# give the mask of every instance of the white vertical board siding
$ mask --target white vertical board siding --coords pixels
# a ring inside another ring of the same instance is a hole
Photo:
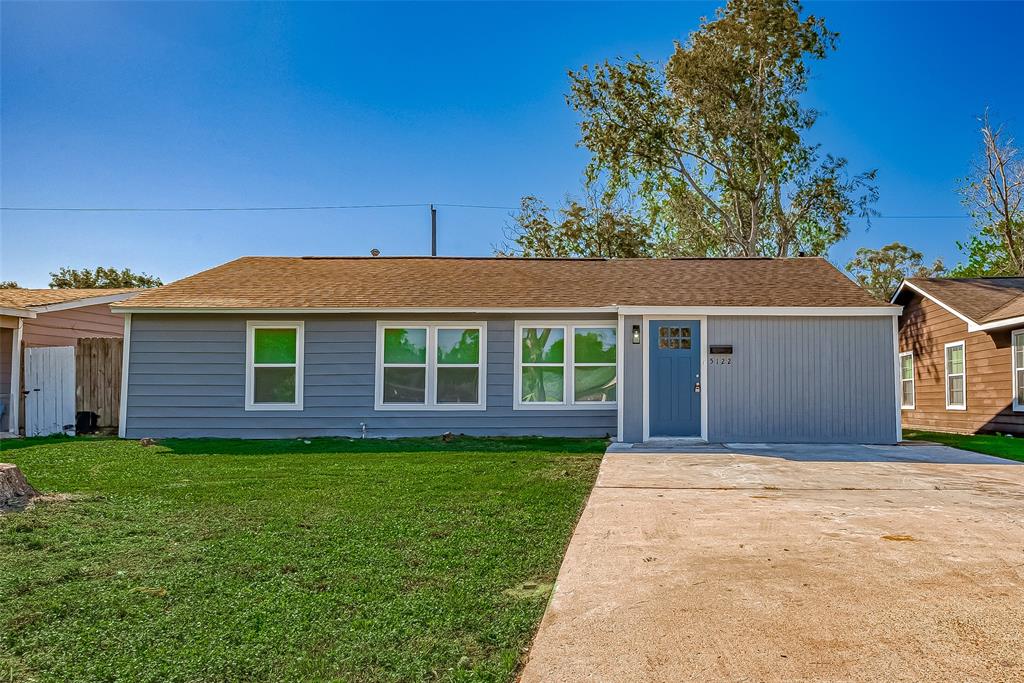
[[[30,347],[25,349],[25,388],[27,392],[25,402],[25,431],[27,436],[43,436],[58,433],[74,434],[75,416],[75,347]]]
[[[385,316],[327,314],[314,316],[132,314],[130,336],[126,335],[127,362],[122,424],[127,438],[208,436],[250,438],[292,438],[302,436],[361,436],[361,423],[365,423],[369,437],[438,435],[446,431],[478,435],[615,436],[617,425],[616,407],[598,410],[514,410],[514,322],[518,316],[445,315]],[[374,396],[377,319],[453,321],[486,321],[486,410],[374,410]],[[304,403],[303,411],[244,411],[246,319],[305,320]],[[578,316],[541,316],[556,321],[595,320],[594,314]],[[518,317],[537,321],[537,315]],[[609,315],[608,322],[615,325],[616,318]]]
[[[709,317],[707,326],[708,345],[732,344],[733,352],[729,365],[709,362],[706,389],[708,393],[708,440],[718,442],[894,443],[898,440],[892,330],[891,317]]]

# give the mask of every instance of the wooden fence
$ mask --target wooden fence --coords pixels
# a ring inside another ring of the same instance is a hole
[[[77,340],[76,357],[76,411],[92,411],[98,414],[98,426],[104,428],[118,427],[122,362],[123,342],[121,338],[96,338],[82,338]]]

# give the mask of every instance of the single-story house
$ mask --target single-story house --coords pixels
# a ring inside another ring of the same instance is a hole
[[[49,433],[53,431],[74,431],[63,427],[75,424],[76,402],[76,380],[75,349],[79,340],[89,338],[120,338],[123,333],[123,317],[110,312],[110,304],[126,300],[138,291],[134,289],[16,289],[0,289],[0,432]],[[112,401],[116,406],[118,398],[119,377],[110,378]],[[54,349],[46,352],[25,352],[29,349]],[[25,379],[30,378],[32,386],[26,386]],[[114,368],[119,376],[121,368]]]
[[[961,433],[1001,433],[1024,434],[1024,277],[1000,278],[914,278],[904,281],[891,301],[904,308],[900,321],[901,403],[904,427],[910,428]]]
[[[895,351],[899,307],[875,300],[822,258],[638,259],[546,259],[416,257],[244,257],[112,306],[126,316],[121,435],[128,437],[389,437],[439,434],[605,436],[631,442],[668,437],[722,441],[891,443],[901,440]]]

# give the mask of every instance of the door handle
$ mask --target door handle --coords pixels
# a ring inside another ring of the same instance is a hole
[[[701,393],[701,386],[700,382],[696,382],[694,388],[694,393]]]

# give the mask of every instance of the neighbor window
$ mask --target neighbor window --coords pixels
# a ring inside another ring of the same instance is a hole
[[[615,325],[598,323],[562,324],[534,323],[517,324],[517,349],[516,408],[600,407],[615,403],[617,396],[617,331]]]
[[[443,324],[426,323],[418,324],[382,323],[378,327],[377,409],[463,409],[484,408],[485,374],[484,368],[485,342],[484,325],[475,323]]]
[[[1024,330],[1013,331],[1012,337],[1013,369],[1013,388],[1014,392],[1013,411],[1024,411]]]
[[[248,322],[246,356],[247,362],[245,409],[250,410],[301,410],[303,403],[303,322]]]
[[[945,371],[946,409],[966,410],[965,356],[965,343],[961,341],[945,345]]]
[[[900,366],[901,408],[906,409],[913,409],[915,405],[914,361],[912,352],[904,352],[899,355]]]

